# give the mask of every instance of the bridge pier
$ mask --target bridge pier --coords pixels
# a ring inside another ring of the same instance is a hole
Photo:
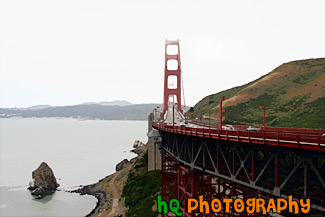
[[[158,131],[152,128],[153,113],[150,113],[148,116],[148,141],[147,145],[148,149],[148,171],[157,170],[161,170],[162,166],[161,165],[161,153],[159,152],[159,148],[161,144],[161,137]]]

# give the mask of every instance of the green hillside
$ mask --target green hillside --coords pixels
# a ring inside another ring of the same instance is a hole
[[[153,171],[148,171],[148,152],[138,158],[135,163],[129,174],[128,178],[123,190],[122,195],[125,199],[125,205],[129,208],[126,214],[126,217],[136,217],[140,216],[153,217],[157,216],[157,212],[153,211],[154,202],[156,194],[160,191],[161,181],[161,171],[157,170]]]
[[[227,119],[227,123],[249,125],[263,125],[263,109],[258,107],[263,104],[266,108],[266,126],[293,127],[318,128],[325,128],[325,58],[318,59],[312,59],[296,61],[285,63],[275,69],[269,73],[256,80],[242,86],[236,87],[214,94],[207,96],[197,103],[188,113],[189,116],[200,117],[200,110],[207,119],[207,110],[210,109],[212,114],[210,118],[219,122],[219,102],[221,97],[224,96],[231,98],[223,102],[223,107],[226,108]]]

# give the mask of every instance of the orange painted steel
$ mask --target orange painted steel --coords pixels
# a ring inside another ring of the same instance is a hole
[[[177,100],[177,109],[182,112],[181,89],[181,64],[180,53],[179,40],[173,41],[166,40],[165,43],[165,68],[164,89],[164,94],[163,111],[161,112],[165,113],[168,110],[169,106],[169,97],[172,96],[176,96]],[[169,88],[168,85],[168,77],[170,76],[176,76],[177,80],[177,87],[174,89]],[[167,68],[167,64],[169,60],[176,60],[178,64],[177,69],[175,70],[171,70]],[[177,46],[178,52],[179,53],[171,55],[167,53],[167,47],[171,45],[176,46]]]
[[[311,150],[315,150],[325,152],[325,139],[320,132],[324,131],[320,129],[318,134],[315,130],[311,130],[310,133],[306,132],[304,133],[300,132],[296,132],[292,129],[288,128],[280,128],[276,132],[275,128],[272,128],[272,131],[250,132],[251,131],[237,130],[233,131],[210,128],[205,128],[177,126],[171,126],[165,125],[161,123],[153,123],[152,126],[157,129],[161,131],[184,135],[213,139],[231,141],[235,142],[248,143],[260,145],[267,145],[274,146],[295,148]],[[247,126],[242,126],[242,128],[247,128]]]

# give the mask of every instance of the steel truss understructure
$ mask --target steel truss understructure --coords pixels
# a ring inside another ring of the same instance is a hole
[[[208,217],[217,216],[222,217],[229,216],[252,217],[257,216],[261,216],[261,214],[247,214],[246,212],[238,213],[234,212],[234,208],[230,205],[230,212],[226,213],[224,209],[217,213],[215,213],[210,210],[209,214],[200,213],[198,209],[189,214],[186,209],[189,197],[199,200],[199,196],[203,195],[205,201],[211,204],[211,201],[215,198],[230,198],[234,199],[240,198],[244,200],[253,195],[260,194],[256,191],[250,190],[249,193],[247,187],[221,178],[217,178],[210,174],[197,170],[191,170],[190,167],[183,165],[175,160],[175,159],[169,152],[163,153],[162,188],[162,198],[166,201],[170,201],[171,199],[176,198],[180,201],[180,210],[183,214],[183,216],[190,217],[202,217],[204,216]],[[176,215],[170,212],[169,214],[161,216],[168,217],[174,216]]]
[[[325,154],[314,151],[256,145],[246,144],[219,141],[207,139],[161,132],[163,139],[160,147],[163,153],[162,164],[162,197],[167,201],[172,198],[177,198],[180,200],[183,213],[184,213],[187,199],[191,197],[194,198],[203,194],[207,201],[213,198],[238,197],[244,198],[248,197],[247,190],[254,194],[265,195],[268,197],[276,197],[287,198],[291,194],[295,199],[308,198],[311,200],[311,208],[325,212]],[[186,216],[248,216],[244,213],[231,215],[223,213],[204,215],[197,213],[183,215]],[[216,190],[212,191],[212,185]]]

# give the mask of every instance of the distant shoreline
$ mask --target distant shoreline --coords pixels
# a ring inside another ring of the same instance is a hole
[[[108,106],[93,104],[87,105],[82,105],[67,106],[57,107],[52,107],[41,109],[36,110],[26,109],[20,109],[0,108],[0,118],[10,118],[14,117],[23,118],[71,118],[83,120],[147,120],[149,113],[153,112],[154,109],[162,105],[158,104],[138,104],[126,106]]]
[[[90,120],[95,121],[101,120],[99,121],[147,121],[147,119],[109,119],[91,118],[83,118],[65,117],[26,117],[18,116],[15,116],[11,117],[0,117],[0,119],[58,119],[58,120],[62,119],[69,120],[67,119],[73,120],[86,121]]]

